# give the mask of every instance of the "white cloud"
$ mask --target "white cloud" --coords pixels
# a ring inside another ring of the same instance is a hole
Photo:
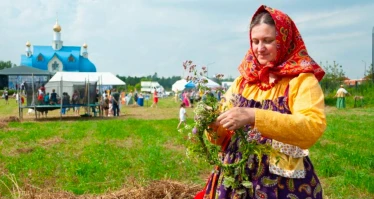
[[[316,30],[326,28],[331,29],[341,27],[345,27],[357,24],[364,23],[373,16],[372,12],[374,9],[374,3],[364,5],[358,5],[347,7],[332,8],[326,7],[320,9],[320,11],[301,12],[297,14],[293,15],[292,19],[293,18],[300,29],[309,29]]]

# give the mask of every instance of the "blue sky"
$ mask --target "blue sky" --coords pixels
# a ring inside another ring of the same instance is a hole
[[[20,64],[20,55],[25,52],[25,44],[28,40],[34,45],[50,45],[53,38],[53,27],[57,14],[62,29],[61,33],[64,45],[73,46],[79,46],[86,42],[88,46],[89,59],[96,65],[98,71],[128,76],[153,75],[156,71],[159,76],[168,77],[174,75],[178,76],[183,74],[182,65],[183,60],[192,60],[200,66],[208,64],[209,76],[218,73],[233,77],[239,75],[237,67],[249,47],[248,34],[248,25],[255,10],[262,4],[279,9],[286,13],[294,20],[302,35],[310,55],[318,62],[336,62],[342,65],[347,76],[352,79],[360,78],[364,75],[365,63],[367,69],[371,63],[372,32],[374,24],[374,2],[370,0],[358,0],[354,1],[340,0],[271,0],[126,0],[122,1],[114,0],[1,0],[0,5],[2,11],[0,15],[0,60],[10,60],[15,64]]]

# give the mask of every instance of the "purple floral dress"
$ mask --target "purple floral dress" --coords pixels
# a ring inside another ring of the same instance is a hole
[[[264,155],[260,165],[257,156],[251,155],[246,165],[246,175],[249,176],[253,185],[253,192],[246,188],[244,194],[234,189],[224,187],[223,182],[225,178],[220,168],[216,167],[210,176],[207,184],[204,199],[275,199],[319,199],[323,198],[322,187],[311,162],[308,156],[304,157],[303,160],[306,173],[305,178],[287,178],[274,174],[269,171],[269,157]],[[240,102],[239,106],[265,109],[279,112],[283,114],[291,114],[287,104],[288,88],[285,95],[277,98],[276,100],[265,100],[261,102],[253,100],[249,100],[239,95],[238,98]],[[224,151],[224,163],[233,163],[239,159],[241,159],[241,154],[238,150],[238,145],[239,139],[232,139]],[[272,142],[272,139],[261,137],[258,141],[263,144]]]

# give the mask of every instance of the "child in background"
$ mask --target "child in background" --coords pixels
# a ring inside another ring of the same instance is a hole
[[[179,115],[180,121],[177,127],[178,130],[180,126],[183,122],[185,126],[186,124],[186,119],[187,115],[185,107],[186,106],[184,102],[182,102],[181,106],[180,104],[180,108]]]
[[[48,91],[44,97],[44,104],[49,105],[50,104],[49,100],[50,102],[50,98],[49,93]]]

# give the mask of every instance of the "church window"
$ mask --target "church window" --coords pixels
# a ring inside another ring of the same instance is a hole
[[[75,60],[75,59],[71,54],[68,59],[69,62],[74,62]]]
[[[55,60],[54,63],[52,65],[52,71],[58,71],[59,69],[59,65]]]
[[[37,58],[37,60],[41,62],[42,61],[45,59],[43,57],[40,53]]]

